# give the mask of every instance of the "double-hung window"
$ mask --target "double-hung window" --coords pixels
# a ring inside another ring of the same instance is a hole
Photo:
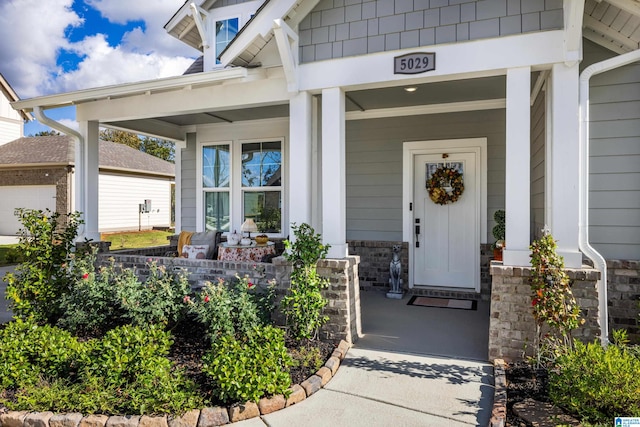
[[[245,219],[250,218],[257,224],[259,232],[274,235],[281,235],[283,228],[283,142],[280,138],[248,141],[209,143],[201,145],[203,221],[205,230],[217,230],[228,232],[238,229]]]

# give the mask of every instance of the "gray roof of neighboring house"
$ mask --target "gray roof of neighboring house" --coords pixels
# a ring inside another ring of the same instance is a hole
[[[183,74],[184,75],[199,73],[203,72],[204,70],[204,56],[200,56],[193,62]]]
[[[72,138],[64,135],[56,136],[23,137],[0,146],[0,168],[13,167],[23,167],[45,165],[74,165],[75,144]],[[171,163],[122,144],[101,140],[99,147],[100,168],[147,174],[170,176],[175,176],[175,165]]]

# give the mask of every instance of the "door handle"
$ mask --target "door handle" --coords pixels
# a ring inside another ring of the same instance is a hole
[[[420,220],[421,219],[417,218],[415,220],[415,237],[416,235],[415,242],[415,247],[418,248],[419,248],[420,244],[419,245],[420,226]]]

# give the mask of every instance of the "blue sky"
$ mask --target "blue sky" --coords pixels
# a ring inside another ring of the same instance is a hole
[[[183,4],[185,0],[0,0],[0,72],[11,85],[21,99],[108,85],[180,75],[200,53],[168,35],[162,27]],[[74,107],[47,111],[48,116],[76,129]],[[25,136],[48,128],[36,122],[25,124]]]

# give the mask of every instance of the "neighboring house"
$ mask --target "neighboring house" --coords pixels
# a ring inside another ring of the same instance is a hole
[[[559,243],[559,252],[576,277],[590,277],[583,260],[590,257],[603,278],[609,269],[610,299],[621,300],[627,317],[634,288],[637,295],[640,252],[640,111],[640,3],[636,0],[383,0],[278,0],[262,1],[200,0],[185,3],[165,25],[167,32],[203,53],[185,76],[71,92],[14,103],[14,107],[31,110],[74,104],[81,127],[80,138],[90,161],[97,159],[98,126],[110,126],[178,141],[176,156],[177,210],[176,229],[236,231],[247,217],[257,218],[274,238],[291,235],[291,223],[310,222],[330,246],[329,258],[361,255],[361,286],[386,285],[392,244],[404,243],[405,288],[414,293],[447,292],[488,293],[498,273],[522,284],[522,268],[529,265],[529,244],[546,223]],[[457,202],[441,206],[430,201],[425,180],[441,164],[453,165],[464,177],[464,192]],[[503,267],[487,267],[494,211],[506,209],[506,245]],[[498,294],[492,303],[491,340],[512,341],[522,349],[524,335],[500,312]],[[599,281],[594,309],[607,338],[606,282]],[[88,199],[80,208],[86,213],[88,236],[95,234],[99,212]],[[526,327],[527,297],[519,295],[509,315]],[[588,78],[594,69],[580,75],[586,65],[614,57],[614,69]],[[98,190],[90,167],[83,174],[87,199]],[[589,243],[606,257],[609,267],[589,248]],[[580,107],[580,96],[589,97]]]
[[[0,92],[2,96],[0,96],[0,145],[21,137],[24,135],[24,121],[28,121],[33,119],[32,115],[19,110],[15,110],[11,107],[11,103],[19,100],[18,96],[2,75],[0,73]]]
[[[15,235],[21,226],[14,212],[16,208],[46,209],[65,214],[77,210],[74,204],[75,143],[70,136],[44,136],[19,138],[0,147],[0,198],[4,201],[0,206],[0,235]],[[124,145],[108,141],[100,141],[99,196],[100,232],[148,229],[155,227],[169,227],[171,223],[171,189],[174,178],[174,165],[170,163]],[[140,204],[144,204],[146,199],[150,201],[144,212],[140,212]]]

